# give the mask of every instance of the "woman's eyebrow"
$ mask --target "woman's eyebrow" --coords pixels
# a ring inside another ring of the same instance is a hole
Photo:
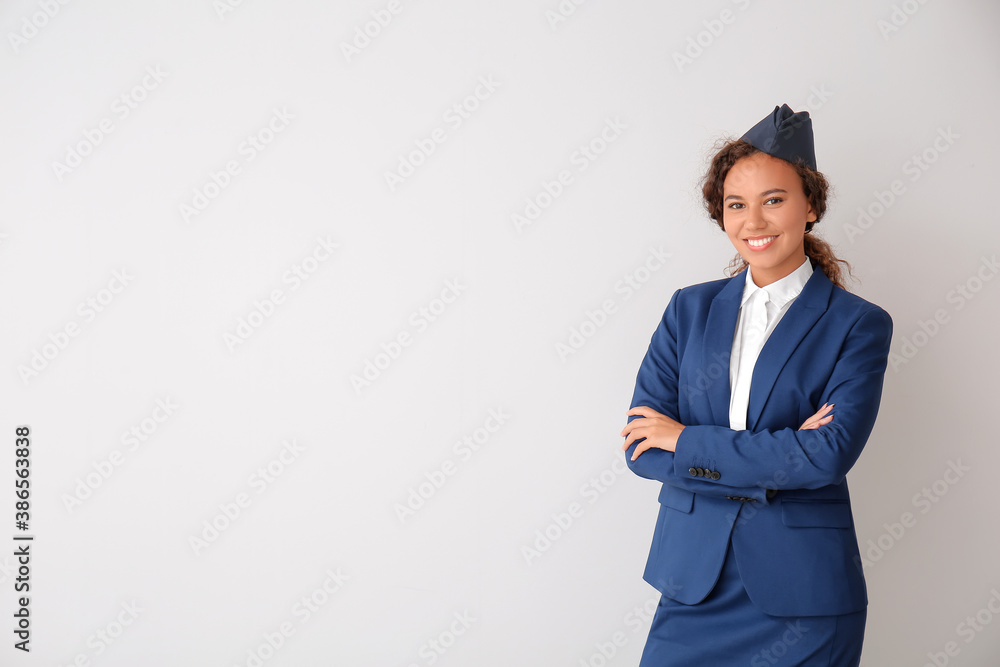
[[[787,191],[779,188],[774,188],[760,193],[759,197],[764,197],[776,193],[783,193],[787,194]],[[740,195],[732,194],[725,197],[724,201],[727,201],[731,199],[743,199]]]

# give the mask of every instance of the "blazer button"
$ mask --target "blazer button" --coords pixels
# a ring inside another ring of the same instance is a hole
[[[712,479],[714,480],[718,480],[721,478],[721,474],[717,471],[713,471],[712,474]]]
[[[694,467],[690,467],[688,471],[691,476],[697,476],[697,469]]]
[[[697,475],[700,477],[704,477],[706,473],[705,469],[699,467],[695,470],[697,470]]]

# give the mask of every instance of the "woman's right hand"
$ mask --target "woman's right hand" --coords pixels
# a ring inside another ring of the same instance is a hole
[[[825,403],[818,412],[808,418],[798,430],[802,430],[817,429],[833,420],[833,416],[828,413],[834,408],[833,404],[827,404]]]

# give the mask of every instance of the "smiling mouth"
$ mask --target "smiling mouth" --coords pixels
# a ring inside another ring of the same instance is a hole
[[[750,248],[754,250],[762,250],[768,247],[777,237],[776,234],[775,236],[759,237],[751,239],[751,238],[744,239]]]

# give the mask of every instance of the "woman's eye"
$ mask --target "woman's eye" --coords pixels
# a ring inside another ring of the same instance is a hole
[[[776,202],[774,203],[779,203],[783,201],[782,198],[778,197],[772,197],[765,201],[767,202],[764,203]]]
[[[742,207],[743,205],[742,203],[738,202],[733,202],[729,204],[728,208],[733,209],[733,208]]]

